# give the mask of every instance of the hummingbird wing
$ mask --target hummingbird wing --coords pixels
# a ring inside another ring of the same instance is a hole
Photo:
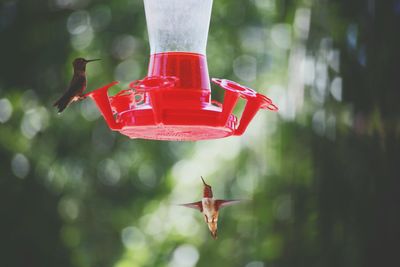
[[[228,206],[234,205],[239,203],[243,201],[241,200],[215,200],[215,205],[217,209]]]
[[[65,92],[65,93],[52,105],[57,107],[59,111],[58,110],[59,113],[63,111],[73,100],[75,96],[82,94],[83,91],[86,84],[86,80],[85,76],[80,75],[78,76],[74,76],[72,79],[68,88]]]
[[[202,202],[200,201],[196,202],[183,204],[179,204],[179,205],[190,208],[196,209],[200,211],[201,213],[203,209],[202,206]]]

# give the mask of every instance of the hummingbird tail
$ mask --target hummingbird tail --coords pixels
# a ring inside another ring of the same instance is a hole
[[[71,99],[63,97],[60,98],[60,99],[56,101],[53,105],[54,106],[58,109],[58,113],[60,113],[68,106],[71,101]]]

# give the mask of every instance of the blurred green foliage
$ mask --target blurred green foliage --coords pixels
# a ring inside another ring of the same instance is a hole
[[[196,142],[169,142],[133,140],[110,131],[92,103],[88,101],[73,104],[61,116],[50,106],[67,84],[72,73],[71,62],[75,57],[102,58],[102,63],[88,66],[88,91],[117,79],[125,87],[129,81],[145,76],[149,52],[143,4],[141,0],[37,0],[5,0],[0,5],[0,266],[107,266],[124,267],[147,266],[244,266],[248,267],[279,266],[397,266],[400,217],[398,210],[400,191],[398,164],[400,157],[399,91],[400,1],[290,0],[215,0],[213,10],[207,51],[210,76],[236,80],[270,96],[280,107],[280,114],[264,113],[258,115],[244,136],[219,140]],[[201,174],[212,185],[218,198],[249,198],[247,203],[221,210],[218,241],[212,240],[200,214],[174,205],[197,200],[201,197]],[[222,98],[220,89],[214,88],[214,98]]]

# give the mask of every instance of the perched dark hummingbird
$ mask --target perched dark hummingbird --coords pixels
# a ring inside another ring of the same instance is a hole
[[[65,93],[52,105],[58,108],[58,112],[61,112],[72,102],[83,99],[85,98],[83,93],[86,88],[86,64],[90,62],[96,61],[101,59],[87,60],[83,58],[76,58],[73,62],[74,73],[69,85]]]
[[[220,208],[227,206],[237,204],[242,200],[224,200],[214,199],[211,186],[205,183],[203,177],[201,177],[204,185],[203,196],[202,200],[197,202],[184,204],[180,204],[183,206],[196,209],[203,213],[205,221],[207,224],[213,239],[217,239],[217,226],[219,211]]]

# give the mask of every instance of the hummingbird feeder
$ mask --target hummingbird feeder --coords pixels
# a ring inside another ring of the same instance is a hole
[[[151,51],[148,74],[145,78],[131,82],[128,89],[121,91],[113,96],[109,96],[107,90],[119,82],[114,82],[87,94],[96,104],[110,128],[132,138],[138,138],[162,140],[189,141],[221,138],[233,135],[242,135],[259,109],[278,110],[269,98],[235,82],[229,80],[213,78],[212,82],[225,90],[223,104],[211,99],[211,89],[205,52],[212,5],[212,0],[144,0],[146,18]],[[247,101],[240,119],[231,113],[240,97]]]

